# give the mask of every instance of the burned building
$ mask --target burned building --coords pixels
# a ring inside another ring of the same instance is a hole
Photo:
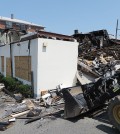
[[[78,53],[78,71],[80,71],[79,74],[81,71],[82,77],[80,77],[81,75],[78,75],[80,81],[84,84],[87,82],[89,83],[89,82],[93,81],[97,78],[104,75],[107,71],[108,72],[112,67],[114,71],[115,70],[119,68],[120,52],[120,44],[119,40],[112,39],[110,38],[108,33],[107,30],[97,30],[99,31],[94,31],[84,34],[76,32],[73,36],[79,42]],[[90,75],[91,73],[92,75],[92,76]],[[110,73],[109,75],[111,75]]]

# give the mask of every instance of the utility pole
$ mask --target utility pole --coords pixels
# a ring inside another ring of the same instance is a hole
[[[115,40],[116,38],[117,40],[117,34],[119,29],[118,28],[118,20],[117,18],[116,30]]]

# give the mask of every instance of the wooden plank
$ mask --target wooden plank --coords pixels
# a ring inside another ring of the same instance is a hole
[[[12,114],[11,116],[15,118],[26,114],[29,113],[30,110],[29,110],[16,114]]]
[[[6,76],[11,76],[11,62],[10,58],[6,58]]]

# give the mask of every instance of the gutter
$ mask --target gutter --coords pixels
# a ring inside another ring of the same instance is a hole
[[[0,45],[0,47],[4,47],[6,45]]]

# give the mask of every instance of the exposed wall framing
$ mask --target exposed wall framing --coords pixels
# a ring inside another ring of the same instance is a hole
[[[4,56],[1,56],[1,71],[4,72]]]
[[[11,59],[10,58],[6,58],[6,76],[11,76]]]
[[[15,76],[22,79],[29,81],[31,81],[31,56],[16,56],[14,57],[15,63]]]

